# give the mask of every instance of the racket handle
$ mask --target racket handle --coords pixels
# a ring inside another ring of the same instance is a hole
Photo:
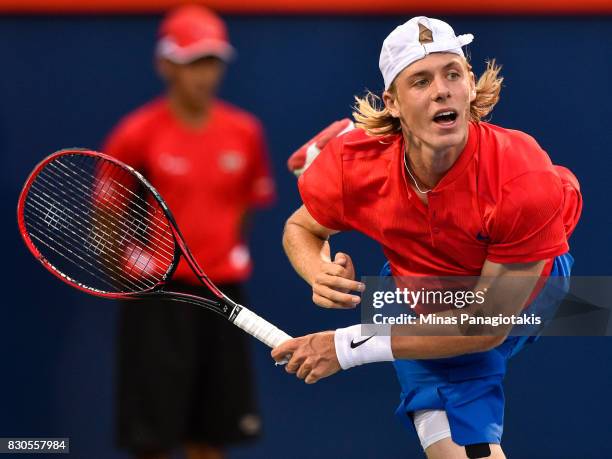
[[[261,341],[270,347],[273,348],[285,341],[291,339],[292,337],[245,307],[242,305],[240,310],[234,319],[233,323],[248,333]]]

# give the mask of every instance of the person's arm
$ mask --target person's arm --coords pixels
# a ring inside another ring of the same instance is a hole
[[[339,232],[322,226],[311,216],[306,207],[302,206],[286,221],[283,237],[283,247],[292,265],[297,272],[313,289],[313,302],[320,306],[330,308],[351,308],[360,302],[360,296],[347,293],[351,291],[361,292],[365,289],[362,283],[355,281],[355,271],[349,254],[337,253],[332,262],[328,237]]]
[[[396,325],[390,335],[367,337],[361,336],[359,324],[348,328],[316,333],[286,341],[272,351],[272,356],[277,362],[290,353],[292,357],[286,366],[286,371],[295,374],[309,384],[329,376],[340,370],[367,363],[400,359],[426,359],[450,357],[489,350],[503,342],[509,331],[490,336],[397,336],[401,332]],[[479,283],[476,288],[495,288],[498,292],[495,297],[495,307],[506,314],[520,312],[533,291],[546,261],[520,264],[502,264],[486,261],[483,267]],[[355,347],[361,340],[363,343]]]
[[[533,290],[545,265],[545,261],[517,264],[502,264],[486,261],[482,268],[480,280],[474,290],[478,291],[495,289],[495,305],[485,303],[485,309],[490,316],[494,311],[508,316],[519,313],[523,309]],[[451,357],[470,353],[487,351],[501,344],[507,337],[510,327],[502,331],[497,330],[495,334],[475,336],[401,336],[400,326],[393,326],[391,340],[391,347],[394,358],[403,359],[425,359]]]

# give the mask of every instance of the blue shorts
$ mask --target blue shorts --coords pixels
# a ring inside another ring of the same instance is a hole
[[[446,410],[453,441],[461,446],[477,443],[500,443],[503,430],[504,406],[504,395],[502,382],[506,372],[507,361],[528,343],[537,340],[535,336],[509,336],[501,345],[487,352],[468,354],[450,358],[422,360],[396,360],[394,364],[401,387],[400,404],[395,413],[402,422],[414,428],[411,415],[415,410],[430,409]],[[544,309],[555,309],[567,291],[573,258],[567,253],[555,258],[550,276],[569,278],[562,283],[567,287],[560,295],[559,283],[555,282],[555,288],[546,289],[546,285],[528,308],[540,311]],[[387,274],[384,267],[381,275]]]

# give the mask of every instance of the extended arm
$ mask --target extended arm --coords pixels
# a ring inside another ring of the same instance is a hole
[[[355,348],[354,344],[370,337],[361,337],[360,324],[347,328],[317,333],[287,341],[272,351],[272,357],[276,360],[280,360],[287,354],[293,355],[286,367],[287,372],[294,373],[308,383],[313,383],[340,370],[366,363],[397,359],[425,359],[449,357],[470,353],[486,351],[500,344],[506,338],[508,331],[490,336],[397,336],[402,330],[395,329],[390,336],[375,336]],[[484,287],[497,289],[496,302],[495,307],[507,313],[520,313],[534,288],[545,263],[544,261],[522,264],[500,264],[487,261],[483,267],[477,289]]]
[[[474,290],[496,289],[494,305],[485,305],[489,313],[494,311],[508,315],[516,314],[523,309],[536,284],[544,266],[544,261],[520,264],[502,264],[486,261],[482,268],[480,280]],[[469,353],[486,351],[500,345],[505,339],[510,329],[506,329],[505,333],[498,332],[494,334],[477,336],[401,336],[400,326],[394,326],[391,339],[392,352],[394,357],[400,359],[422,359],[450,357]]]

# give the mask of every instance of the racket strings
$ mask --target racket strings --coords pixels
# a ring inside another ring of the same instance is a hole
[[[115,265],[118,257],[120,263],[118,268],[121,269],[121,264],[125,264],[125,260],[128,260],[130,256],[139,256],[139,254],[133,254],[136,246],[131,250],[132,255],[126,252],[125,256],[112,249],[116,245],[111,237],[117,233],[116,229],[111,229],[109,223],[116,227],[113,221],[109,221],[107,218],[102,218],[103,223],[94,215],[103,216],[106,214],[94,211],[92,212],[86,212],[93,218],[94,226],[94,230],[89,234],[80,233],[82,237],[86,237],[88,240],[82,241],[90,250],[99,255],[105,250]],[[146,277],[141,273],[137,275],[131,275],[136,265],[134,265],[127,272],[131,279],[136,279],[140,280],[141,277]],[[124,239],[132,240],[136,238],[136,231],[130,231]],[[147,258],[147,264],[142,267],[144,272],[146,272],[147,265],[151,261]],[[90,187],[86,187],[86,196],[90,195],[89,191]],[[107,268],[113,265],[106,262]],[[104,260],[108,260],[108,258],[101,257]],[[137,287],[143,287],[140,283]],[[81,180],[77,183],[83,183]],[[109,231],[109,235],[105,234]],[[114,272],[117,273],[117,268]],[[155,280],[152,283],[154,286]]]
[[[72,204],[71,216],[79,216],[80,212],[84,212],[94,223],[94,228],[100,228],[112,226],[110,237],[114,236],[121,238],[121,242],[126,239],[135,239],[137,235],[137,230],[138,226],[131,226],[119,220],[107,218],[106,212],[96,212],[94,207],[89,207],[84,203],[74,198],[74,194],[69,194],[62,190],[58,190],[63,194],[63,199],[67,202]],[[41,174],[33,185],[34,186],[43,188],[57,198],[59,197],[55,191],[51,189],[54,186]],[[166,261],[170,264],[173,255],[167,250],[161,250],[165,256]],[[92,232],[91,235],[96,238],[96,232]],[[123,231],[118,227],[123,226]],[[106,244],[112,247],[114,244]],[[100,240],[101,243],[108,241]],[[127,208],[120,210],[122,211],[127,210]],[[167,242],[164,247],[168,247]]]
[[[92,263],[79,254],[80,246],[75,246],[71,244],[75,250],[73,250],[65,245],[61,241],[53,240],[51,244],[48,239],[44,240],[35,233],[30,233],[31,237],[51,250],[65,260],[79,267],[79,268],[108,286],[114,291],[120,286],[122,291],[131,291],[135,288],[139,291],[148,288],[144,285],[139,287],[137,284],[128,285],[124,283],[121,277],[116,277],[109,274],[106,270],[102,270],[100,266]],[[74,259],[79,260],[93,269],[93,271],[89,269]],[[83,283],[78,280],[68,276],[73,280],[77,281],[77,283]],[[104,289],[93,287],[98,290],[107,290]]]
[[[138,228],[143,226],[139,224],[143,219],[132,219],[126,222],[121,219],[117,219],[109,218],[106,212],[100,211],[96,212],[96,207],[75,199],[65,193],[64,194],[69,201],[81,206],[81,209],[77,212],[84,211],[91,217],[95,223],[101,227],[104,225],[112,227],[111,231],[114,235],[122,240],[129,238],[136,238],[138,232]],[[174,241],[166,236],[170,233],[163,233],[164,239],[160,239],[154,236],[149,238],[159,243],[160,251],[166,255],[168,262],[172,260],[173,254],[169,251],[174,249],[171,245]],[[120,214],[129,210],[125,201],[123,207],[112,204],[116,211]],[[40,181],[50,184],[41,173]],[[86,186],[80,186],[81,190],[85,192],[88,190]]]
[[[155,200],[156,206],[152,205],[144,199],[137,193],[135,193],[120,182],[111,177],[110,181],[127,191],[132,196],[130,197],[125,195],[113,189],[113,195],[117,195],[121,198],[122,202],[130,201],[130,204],[143,211],[145,213],[140,215],[142,218],[149,217],[152,222],[160,223],[165,229],[170,229],[165,216],[158,203]],[[103,182],[103,189],[107,182],[105,180],[101,180],[97,177],[89,174],[89,177],[96,181],[98,185]],[[120,170],[121,177],[128,177],[133,180],[133,177],[125,169]],[[167,239],[172,248],[174,245],[174,241],[170,233],[164,233],[165,235],[170,234]],[[112,163],[105,162],[101,167],[100,173],[101,172],[110,165],[116,168]],[[137,201],[141,202],[152,209],[152,213],[138,204]],[[87,173],[87,172],[81,169],[82,172]]]
[[[139,188],[140,184],[128,170],[120,167],[109,161],[99,160],[95,168],[95,173],[89,172],[81,167],[75,168],[84,174],[86,179],[92,179],[95,184],[94,200],[96,209],[111,210],[112,220],[117,222],[129,232],[128,236],[138,236],[156,244],[168,257],[168,262],[173,259],[175,246],[174,239],[169,223],[163,211],[157,201],[153,200],[154,206],[141,196]],[[78,178],[80,174],[73,172],[73,177],[78,184],[89,185]],[[150,211],[138,204],[139,201],[151,209]],[[121,188],[109,188],[109,183]],[[135,191],[131,190],[128,186],[135,186]],[[130,196],[124,193],[120,189],[125,190]],[[89,192],[90,186],[85,188]],[[107,211],[102,213],[107,216]],[[66,168],[64,164],[58,164]],[[84,157],[85,160],[91,157]],[[127,180],[128,183],[121,183]]]
[[[104,262],[102,266],[93,263],[89,260],[82,257],[78,252],[82,252],[82,249],[88,247],[92,250],[96,251],[101,248],[93,245],[91,234],[88,234],[72,212],[62,208],[63,221],[69,225],[64,228],[76,238],[68,239],[64,242],[68,245],[62,244],[62,241],[55,239],[55,243],[93,268],[99,271],[98,275],[102,274],[106,275],[110,269],[116,276],[122,273],[115,268],[115,264],[122,260],[121,254],[111,249],[112,252],[118,256],[114,257],[106,257],[101,254],[108,253],[104,250],[99,250],[100,259]],[[50,195],[48,200],[43,199],[40,195],[31,195],[27,199],[34,204],[40,212],[44,212],[53,207],[52,197]],[[116,281],[125,288],[131,289],[135,288],[139,290],[152,287],[156,282],[149,283],[141,282],[142,278],[131,276],[130,285],[127,285],[118,278],[110,276]],[[34,225],[41,233],[47,230],[40,222],[39,215],[33,212],[31,207],[27,207],[24,211],[26,215],[32,217],[28,220],[28,224]],[[77,244],[73,241],[78,241],[83,242]],[[80,264],[81,269],[86,268]],[[36,235],[31,233],[31,237]],[[38,186],[37,183],[32,186]],[[70,249],[71,246],[75,251]],[[92,274],[90,270],[88,274]]]
[[[59,157],[45,166],[32,182],[24,205],[24,220],[30,236],[47,249],[39,251],[55,269],[83,286],[102,291],[121,292],[136,292],[150,289],[163,280],[174,260],[174,238],[165,214],[157,201],[152,204],[142,197],[138,188],[140,184],[127,170],[107,160],[87,155],[70,154]]]
[[[148,225],[151,237],[161,245],[168,249],[166,252],[172,257],[174,246],[174,240],[164,214],[159,207],[155,208],[145,201],[138,195],[133,193],[122,184],[114,179],[106,182],[111,182],[123,188],[132,193],[133,197],[141,200],[154,209],[154,213],[148,212],[140,206],[133,204],[145,213],[143,214],[136,210],[134,212],[138,218],[128,222],[120,221],[123,225],[129,227],[129,223],[135,223],[145,221],[148,217],[151,223],[156,223],[159,225]],[[107,197],[108,201],[98,207],[112,206],[120,213],[130,210],[127,205],[132,203],[131,198],[120,192],[113,190],[112,197],[118,196],[120,198],[119,202],[123,207],[119,206],[115,203],[116,199],[111,200]],[[77,184],[80,184],[84,192],[90,192],[87,181],[79,180],[80,175],[73,172],[64,165],[60,163],[66,169],[65,174],[70,174]],[[104,185],[102,180],[79,167],[78,169],[96,182],[96,198],[102,198],[98,189],[100,183]],[[112,163],[106,163],[101,166],[101,172],[103,172],[103,168],[110,165],[116,168]],[[126,176],[130,176],[126,170],[120,170]],[[54,167],[53,162],[48,166]],[[160,230],[160,226],[163,226],[163,230]]]
[[[122,255],[114,249],[115,243],[111,243],[113,239],[106,241],[95,228],[112,227],[108,236],[119,238],[119,243],[126,239],[132,240],[136,238],[136,230],[126,225],[122,225],[125,231],[121,231],[117,224],[112,219],[108,219],[105,214],[86,207],[80,202],[73,199],[68,195],[64,193],[66,202],[70,204],[71,209],[64,208],[63,211],[68,210],[66,214],[69,220],[76,221],[81,212],[84,212],[86,217],[90,219],[93,223],[94,229],[91,233],[85,234],[85,241],[94,251],[96,246],[109,247],[110,251],[118,255]],[[51,199],[58,196],[41,182],[48,183],[41,177],[33,186],[43,188],[52,194],[47,196]],[[165,253],[165,258],[168,263],[172,261],[172,255],[166,251],[161,251]],[[49,201],[42,203],[36,201],[43,211],[45,205],[49,205]],[[82,225],[74,225],[79,230],[83,229]]]
[[[72,238],[62,238],[64,243],[56,237],[54,241],[61,248],[68,251],[79,259],[98,271],[98,275],[109,275],[125,289],[131,290],[135,289],[139,290],[152,287],[156,282],[142,282],[144,278],[132,275],[126,279],[130,285],[120,281],[122,272],[116,266],[124,260],[120,253],[113,251],[117,256],[113,257],[110,253],[108,257],[102,255],[109,252],[103,249],[113,248],[110,244],[100,239],[96,240],[94,233],[88,233],[86,228],[78,218],[78,214],[66,207],[60,208],[55,206],[57,199],[44,193],[49,199],[45,199],[41,194],[31,194],[27,199],[35,204],[39,211],[48,213],[50,209],[57,208],[53,215],[62,219],[51,219],[44,217],[47,224],[53,221],[61,221],[61,225],[68,224],[63,229],[72,234]],[[28,224],[35,225],[41,234],[48,230],[40,223],[39,215],[34,214],[31,207],[26,207],[25,212],[33,218],[28,219]],[[92,263],[87,250],[94,251],[103,263]],[[38,187],[39,183],[35,182],[32,187]],[[118,278],[111,275],[107,271],[114,273]],[[83,254],[89,258],[83,258]],[[84,265],[79,267],[85,269]]]

